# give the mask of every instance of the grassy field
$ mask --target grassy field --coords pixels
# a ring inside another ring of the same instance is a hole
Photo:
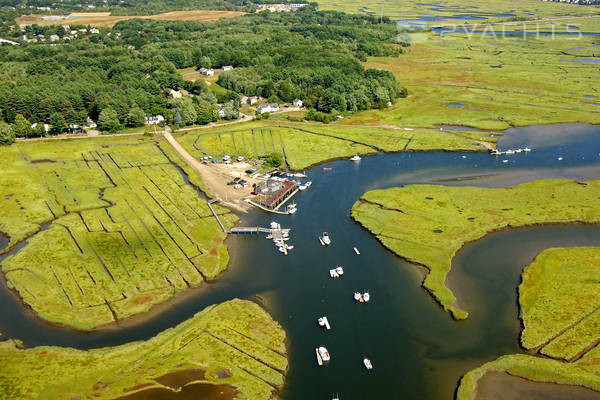
[[[592,248],[565,248],[549,249],[543,252],[524,270],[522,282],[519,287],[519,299],[524,327],[522,334],[522,343],[526,349],[542,347],[541,353],[562,359],[561,361],[527,355],[508,355],[486,364],[466,374],[461,381],[457,396],[459,400],[476,399],[477,381],[488,372],[499,371],[537,381],[585,386],[600,391],[600,347],[595,346],[600,338],[597,295],[600,289],[600,247]]]
[[[600,55],[599,37],[535,36],[502,37],[502,26],[497,24],[493,26],[497,33],[495,37],[491,34],[473,33],[471,38],[466,34],[452,33],[443,38],[436,32],[425,33],[421,37],[427,40],[406,47],[406,53],[394,58],[372,57],[363,65],[392,71],[402,85],[407,87],[410,95],[407,99],[400,99],[391,109],[360,112],[344,120],[343,124],[388,124],[417,127],[431,127],[437,124],[465,125],[485,129],[501,130],[513,126],[574,122],[600,123],[600,86],[597,76],[597,64],[574,62],[575,59]],[[487,16],[488,20],[435,20],[428,23],[435,25],[467,23],[470,30],[484,31],[487,22],[508,21],[509,17],[494,17],[492,14],[512,12],[519,18],[534,20],[544,19],[539,24],[539,31],[565,32],[567,25],[577,25],[585,32],[600,32],[600,12],[598,8],[530,0],[517,2],[507,0],[464,2],[452,0],[432,4],[413,1],[390,3],[325,0],[319,2],[320,8],[357,13],[366,5],[366,12],[380,13],[383,4],[383,14],[401,20],[419,17],[437,17],[445,15],[466,14]],[[506,27],[507,32],[523,28],[522,21]],[[527,24],[529,31],[537,29],[537,22]],[[447,103],[461,103],[465,106],[453,107]],[[581,18],[592,14],[596,17]]]
[[[145,311],[189,287],[200,286],[205,280],[214,278],[228,266],[228,252],[223,242],[225,237],[204,201],[176,168],[177,162],[196,184],[198,179],[167,145],[149,138],[112,137],[102,138],[19,143],[0,150],[0,154],[6,162],[0,181],[0,230],[10,236],[10,247],[27,239],[26,246],[4,261],[2,267],[8,283],[42,318],[82,329],[92,328]],[[226,209],[218,208],[226,224],[232,226],[237,218]]]
[[[550,249],[543,252],[525,269],[519,291],[520,295],[519,300],[524,329],[521,336],[522,345],[528,349],[541,348],[542,353],[556,358],[571,359],[600,340],[600,278],[600,247],[598,248],[570,248]]]
[[[441,131],[434,129],[405,130],[375,127],[331,126],[320,124],[306,124],[288,123],[281,121],[255,121],[234,126],[229,126],[191,131],[181,135],[177,138],[190,154],[200,157],[206,154],[220,156],[224,154],[241,155],[247,158],[252,158],[271,153],[282,154],[291,168],[297,171],[329,159],[350,157],[355,154],[371,154],[377,151],[422,151],[426,150],[485,151],[485,147],[474,142],[468,133],[460,132]],[[486,134],[478,134],[477,139],[483,139],[492,146],[495,139]]]
[[[184,392],[194,393],[195,387],[200,393],[191,398],[208,398],[201,395],[200,389],[209,385],[215,385],[213,390],[223,391],[229,395],[217,398],[268,399],[275,397],[275,389],[282,386],[288,363],[286,357],[285,332],[267,313],[254,303],[240,300],[234,300],[206,308],[187,321],[167,330],[148,340],[130,343],[116,347],[96,349],[87,351],[56,347],[39,347],[22,350],[18,342],[11,340],[0,342],[0,399],[118,399],[138,393],[149,395],[141,398],[151,398],[150,393],[163,392],[163,399],[170,393],[171,398],[185,386]]]
[[[70,24],[85,25],[89,25],[93,27],[112,27],[119,21],[137,18],[160,20],[178,20],[208,22],[212,22],[222,18],[232,18],[244,14],[243,12],[233,11],[211,10],[188,10],[186,11],[172,11],[154,15],[136,16],[113,16],[108,13],[74,13],[63,19],[42,19],[43,15],[36,14],[23,16],[16,19],[17,24],[21,25],[28,24],[36,24],[41,26]]]
[[[423,286],[457,319],[467,318],[468,313],[456,307],[454,294],[445,284],[446,277],[450,270],[452,259],[456,253],[465,243],[476,240],[495,230],[543,223],[600,222],[600,181],[580,182],[561,180],[545,180],[504,188],[449,187],[428,185],[415,185],[368,192],[353,206],[352,217],[374,234],[388,248],[407,260],[426,266],[429,270]]]

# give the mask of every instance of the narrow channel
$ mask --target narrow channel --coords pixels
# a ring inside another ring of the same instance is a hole
[[[350,219],[349,214],[353,203],[366,191],[414,183],[429,183],[493,187],[546,178],[600,179],[600,127],[585,126],[573,141],[569,124],[559,128],[564,140],[533,147],[539,127],[525,128],[521,138],[501,138],[500,146],[530,146],[535,151],[510,156],[508,164],[486,153],[460,153],[438,152],[384,154],[364,158],[358,163],[339,161],[325,163],[333,169],[326,171],[320,166],[307,171],[313,186],[295,197],[300,211],[291,216],[279,216],[258,212],[242,216],[241,226],[268,226],[273,219],[292,230],[290,244],[296,246],[286,258],[267,240],[258,236],[231,237],[227,240],[231,255],[230,268],[216,282],[189,291],[133,324],[126,322],[114,329],[84,333],[49,325],[35,317],[1,281],[0,296],[3,312],[0,316],[0,331],[5,337],[21,339],[27,346],[53,345],[89,348],[114,345],[147,338],[188,318],[208,305],[237,297],[259,300],[288,332],[290,369],[282,397],[286,399],[329,399],[334,392],[344,399],[396,397],[427,399],[452,399],[458,378],[465,372],[500,355],[520,352],[518,341],[519,327],[515,297],[520,271],[537,251],[563,243],[587,245],[600,243],[600,226],[568,226],[513,230],[491,235],[464,248],[456,258],[452,281],[472,316],[465,322],[454,322],[421,287],[422,272],[384,249],[375,238]],[[332,359],[326,367],[317,367],[313,350],[320,345],[328,346]],[[373,297],[368,304],[356,304],[352,298],[353,291],[368,289]],[[344,265],[345,273],[341,279],[330,279],[328,269],[336,265]],[[333,330],[325,332],[319,329],[316,318],[328,315]],[[329,232],[333,242],[329,248],[321,247],[317,237],[324,231]],[[364,355],[373,360],[374,370],[369,372],[361,365]],[[360,257],[352,251],[355,246],[360,249]]]

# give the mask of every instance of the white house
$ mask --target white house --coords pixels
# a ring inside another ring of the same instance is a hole
[[[258,96],[242,96],[241,99],[241,103],[245,105],[252,105],[263,99],[262,97]]]
[[[297,107],[302,107],[303,105],[303,104],[302,100],[298,99],[294,99],[293,101],[293,105]]]
[[[94,34],[98,34],[100,33],[99,29],[95,28],[91,28],[89,31],[89,33]]]
[[[235,67],[228,65],[230,66],[224,66],[222,67],[223,71],[233,70],[234,68]]]
[[[218,105],[218,114],[220,118],[224,118],[225,117],[225,113],[223,107],[220,105]]]
[[[199,68],[198,71],[199,72],[203,75],[210,76],[214,76],[214,70],[212,69],[203,68]]]
[[[44,130],[47,134],[50,130],[50,128],[49,124],[43,124]],[[36,128],[38,124],[39,123],[33,123],[31,126],[32,129]]]
[[[159,124],[159,123],[164,121],[164,116],[160,115],[154,115],[156,116],[151,116],[145,117],[146,123],[146,124],[150,125],[154,125]]]
[[[57,41],[61,38],[57,35],[55,34],[51,34],[53,35],[50,35],[49,40],[55,42],[53,41]]]
[[[260,114],[271,112],[279,111],[280,109],[279,105],[276,103],[265,103],[259,105],[257,111]]]

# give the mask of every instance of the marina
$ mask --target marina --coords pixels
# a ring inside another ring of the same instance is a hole
[[[498,168],[502,161],[483,153],[468,153],[468,160],[461,159],[460,154],[443,152],[386,154],[363,158],[359,168],[347,160],[332,162],[335,176],[317,167],[309,171],[314,185],[297,200],[300,210],[295,216],[277,216],[278,222],[292,233],[295,249],[284,259],[263,236],[268,236],[274,214],[263,212],[241,214],[239,226],[227,241],[230,252],[229,267],[218,280],[180,297],[139,320],[126,321],[114,329],[87,333],[78,332],[47,324],[32,315],[3,283],[0,298],[5,310],[0,317],[0,330],[4,337],[22,339],[26,346],[59,345],[80,348],[97,348],[146,339],[192,316],[205,307],[234,298],[253,299],[258,294],[273,317],[285,328],[290,348],[290,368],[280,397],[291,400],[329,398],[333,392],[348,400],[390,396],[389,383],[396,382],[400,370],[402,378],[397,387],[406,397],[430,400],[451,399],[458,381],[465,372],[501,355],[522,353],[518,340],[520,330],[515,289],[519,282],[521,269],[542,249],[549,247],[597,245],[600,228],[593,226],[538,227],[504,231],[468,245],[456,255],[449,281],[457,296],[471,314],[468,320],[458,323],[442,310],[421,287],[422,275],[412,266],[392,254],[347,215],[350,207],[367,190],[417,183],[431,183],[443,179],[448,185],[501,187],[535,179],[561,178],[588,180],[600,173],[600,133],[598,127],[588,127],[598,135],[579,136],[577,141],[543,146],[535,142],[535,150],[526,157],[513,157],[509,168]],[[315,369],[315,356],[309,350],[322,344],[334,357],[329,368]],[[356,289],[363,293],[367,287],[374,303],[367,307],[356,306],[349,296]],[[321,332],[315,325],[315,316],[335,317],[335,330]],[[337,242],[325,251],[315,239],[325,228]],[[343,280],[333,280],[327,272],[339,263],[347,273]],[[366,357],[379,368],[370,370],[367,380],[363,361]],[[511,149],[532,145],[528,142],[510,144]],[[559,168],[556,163],[558,154],[564,158]],[[360,253],[368,255],[368,260],[357,257]]]

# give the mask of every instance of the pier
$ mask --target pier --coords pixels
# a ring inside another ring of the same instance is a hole
[[[219,199],[212,199],[207,202],[209,208],[223,231],[228,234],[262,234],[272,235],[273,239],[282,239],[285,233],[289,233],[291,229],[282,228],[278,228],[250,227],[234,227],[230,229],[227,229],[222,222],[214,209],[212,205],[220,200]]]

